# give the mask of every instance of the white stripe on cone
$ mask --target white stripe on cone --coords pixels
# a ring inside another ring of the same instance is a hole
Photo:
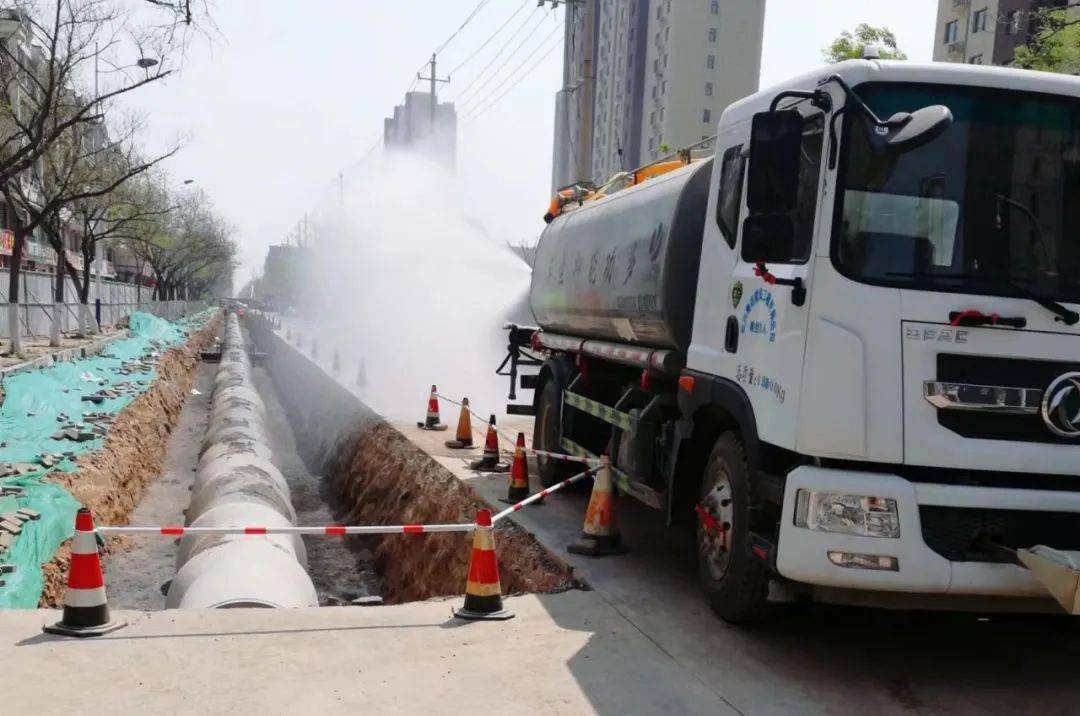
[[[96,540],[93,532],[89,531],[76,531],[72,540],[71,551],[71,555],[92,555],[97,554],[98,550]]]
[[[64,600],[64,606],[80,608],[85,607],[97,607],[106,604],[106,595],[104,587],[86,589],[72,588],[66,588]]]

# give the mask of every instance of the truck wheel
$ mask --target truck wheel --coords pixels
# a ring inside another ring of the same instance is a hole
[[[696,523],[699,580],[712,609],[722,619],[731,623],[746,623],[760,620],[767,615],[768,570],[751,555],[748,524],[750,502],[748,467],[742,443],[735,433],[725,432],[717,439],[704,470]]]
[[[552,379],[544,383],[538,402],[534,427],[533,448],[551,452],[562,452],[560,443],[561,429],[561,392],[556,380]],[[575,474],[570,463],[537,456],[537,463],[540,482],[545,487],[550,487]]]

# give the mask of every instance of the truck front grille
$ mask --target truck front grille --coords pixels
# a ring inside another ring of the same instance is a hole
[[[937,356],[937,380],[978,385],[995,385],[1043,390],[1056,378],[1066,372],[1080,370],[1080,364],[1066,362],[942,353]],[[1026,442],[1075,444],[1075,442],[1056,436],[1048,430],[1039,415],[1019,415],[986,413],[973,411],[938,410],[938,421],[940,425],[964,437],[972,438]]]
[[[919,506],[924,541],[934,552],[951,561],[1010,562],[1008,553],[993,547],[1025,548],[1040,544],[1064,550],[1080,550],[1080,513],[1068,513],[965,508],[933,506]]]

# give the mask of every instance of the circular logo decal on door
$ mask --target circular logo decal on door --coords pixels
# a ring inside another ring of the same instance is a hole
[[[1048,387],[1044,393],[1041,406],[1041,416],[1050,431],[1063,438],[1080,438],[1080,372],[1070,372],[1057,377]]]

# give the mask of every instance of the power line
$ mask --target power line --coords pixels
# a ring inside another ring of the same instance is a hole
[[[561,42],[557,41],[551,44],[545,52],[523,74],[519,76],[515,82],[498,96],[495,100],[483,107],[470,113],[463,121],[474,119],[489,110],[496,105],[534,71],[537,67],[541,65],[552,52],[560,46]]]
[[[449,76],[453,76],[460,69],[474,58],[514,19],[532,0],[524,0],[520,6],[475,50],[465,59],[449,72]]]
[[[561,26],[546,36],[530,55],[525,58],[498,86],[466,112],[468,116],[466,118],[471,119],[483,113],[495,105],[518,85],[538,67],[561,43],[561,39],[557,38],[555,42],[545,47],[545,43]],[[542,52],[541,56],[520,75],[515,74],[532,59]],[[515,80],[502,93],[498,91],[512,79]],[[487,102],[488,98],[492,97],[498,93],[493,101]]]
[[[530,0],[526,0],[475,50],[464,60],[455,67],[451,75],[473,59],[523,10]],[[441,52],[462,32],[491,0],[480,0],[457,29],[435,49],[434,54]],[[372,154],[384,144],[384,138],[380,135],[376,141],[356,160],[342,170],[336,178],[343,188],[344,172],[355,168],[360,165]],[[470,84],[464,90],[471,88],[476,82],[501,54],[539,8],[538,6],[527,16],[525,21]],[[419,85],[419,73],[429,65],[425,62],[414,74],[411,82],[405,91],[406,95]]]
[[[500,57],[502,54],[525,28],[539,10],[539,6],[534,9],[517,28],[514,32],[473,79],[461,92],[454,97],[454,102],[461,102],[470,92],[470,91]],[[489,78],[477,88],[478,92],[491,79]],[[530,36],[540,24],[538,23],[529,33]],[[547,15],[541,15],[541,24],[543,19]]]
[[[481,0],[473,10],[466,18],[464,22],[440,45],[433,51],[436,55],[443,50],[462,31],[483,8],[491,0]]]
[[[504,78],[503,81],[496,86],[481,99],[473,103],[470,113],[476,110],[476,108],[483,105],[512,79],[521,68],[542,51],[547,42],[558,32],[562,30],[563,26],[561,21],[538,44],[529,55]],[[463,103],[463,107],[474,101],[470,101]],[[554,46],[548,50],[550,53]],[[509,61],[513,56],[506,61]]]

